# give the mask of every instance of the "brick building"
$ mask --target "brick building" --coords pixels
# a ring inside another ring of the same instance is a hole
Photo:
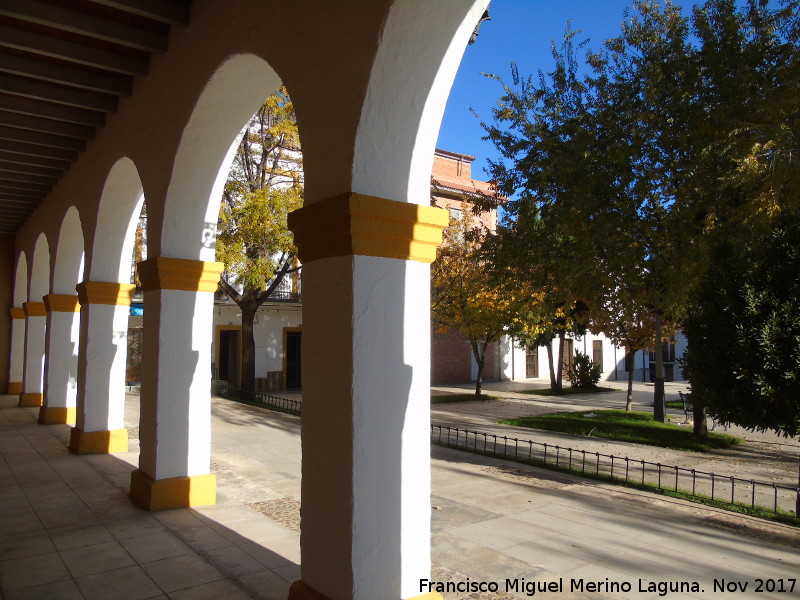
[[[449,210],[452,217],[460,217],[463,210],[468,210],[470,198],[482,194],[492,195],[490,183],[472,179],[471,168],[474,157],[468,155],[436,149],[431,178],[431,194],[434,205]],[[462,383],[475,380],[477,368],[469,343],[454,327],[442,332],[436,324],[432,324],[431,361],[431,384]],[[483,376],[483,380],[496,380],[501,378],[501,363],[498,344],[493,342],[486,353],[486,360]],[[473,216],[474,224],[492,232],[497,229],[497,210],[489,210]]]

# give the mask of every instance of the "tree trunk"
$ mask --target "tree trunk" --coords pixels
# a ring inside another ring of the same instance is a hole
[[[697,437],[704,440],[708,438],[708,431],[705,410],[705,406],[696,404],[693,400],[693,434]]]
[[[481,352],[480,345],[475,342],[470,342],[473,354],[475,358],[477,366],[475,394],[476,397],[480,397],[482,390],[482,379],[485,362],[485,356],[486,344],[483,345],[483,352]]]
[[[655,355],[656,359],[654,397],[654,420],[664,423],[666,420],[666,413],[664,387],[664,371],[662,349],[662,338],[661,315],[657,312],[655,315]]]
[[[553,359],[552,340],[545,346],[547,352],[549,372],[550,378],[550,386],[552,390],[556,390],[556,376],[553,363]]]
[[[635,364],[633,360],[630,368],[628,371],[627,392],[626,401],[626,406],[625,410],[628,412],[632,411],[632,393],[633,389],[634,369]],[[627,348],[626,351],[631,352]]]
[[[241,353],[242,367],[240,389],[247,392],[255,392],[255,352],[254,335],[253,331],[254,327],[254,321],[258,306],[256,302],[244,302],[239,305],[242,312],[241,317]]]
[[[563,390],[563,374],[564,367],[563,362],[564,354],[565,332],[561,330],[558,335],[559,342],[558,349],[557,369],[556,384],[553,390],[560,392]]]

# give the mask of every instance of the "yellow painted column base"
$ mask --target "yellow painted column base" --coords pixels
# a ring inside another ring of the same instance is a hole
[[[19,407],[41,407],[43,403],[43,393],[20,393],[19,398]]]
[[[6,394],[11,395],[18,395],[22,393],[23,389],[23,382],[9,382],[7,385]]]
[[[38,420],[39,424],[74,424],[76,420],[76,407],[57,407],[41,406],[40,408]]]
[[[158,511],[204,505],[211,505],[216,503],[216,477],[212,474],[178,477],[155,480],[138,469],[131,473],[131,480],[130,497],[141,507],[150,511]]]
[[[115,452],[128,452],[128,434],[127,429],[123,429],[104,431],[85,432],[75,426],[71,431],[69,448],[72,453],[79,454],[99,454]]]
[[[291,586],[289,591],[288,600],[329,600],[327,597],[316,591],[301,580],[296,580]],[[443,600],[443,596],[437,592],[430,592],[412,597],[405,600]]]

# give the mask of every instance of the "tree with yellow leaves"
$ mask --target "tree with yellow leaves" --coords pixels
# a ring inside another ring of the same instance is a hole
[[[303,205],[302,162],[297,125],[292,103],[285,89],[281,88],[266,101],[245,128],[225,188],[221,206],[217,244],[217,259],[226,265],[218,285],[240,307],[242,314],[242,363],[241,390],[255,391],[255,350],[253,327],[256,311],[275,292],[286,276],[298,270],[293,235],[287,227],[287,214]]]
[[[515,312],[515,294],[506,286],[495,284],[490,276],[490,267],[480,253],[483,235],[480,230],[470,227],[470,211],[464,210],[460,219],[453,219],[444,232],[444,240],[437,253],[437,257],[431,268],[432,291],[431,296],[431,313],[433,322],[443,329],[452,327],[458,330],[468,341],[477,366],[475,395],[480,397],[487,348],[502,335]]]

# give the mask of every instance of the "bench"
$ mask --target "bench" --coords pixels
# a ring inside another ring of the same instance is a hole
[[[693,404],[691,398],[691,392],[685,392],[679,391],[679,395],[683,405],[683,409],[685,416],[684,424],[688,424],[690,417],[693,421]],[[716,417],[709,415],[713,424],[712,425],[709,431],[714,431],[719,423],[726,432],[728,429],[727,424],[718,421]]]

